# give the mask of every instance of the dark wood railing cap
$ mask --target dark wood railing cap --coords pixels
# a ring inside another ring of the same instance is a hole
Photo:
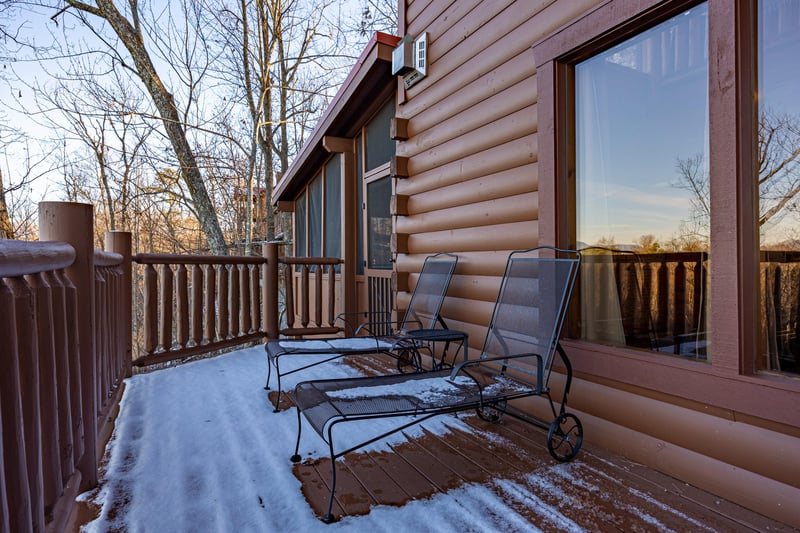
[[[71,245],[63,242],[28,242],[0,239],[0,277],[13,277],[66,268],[75,261],[75,250]]]
[[[161,264],[182,264],[186,265],[193,264],[264,264],[266,259],[259,256],[234,256],[212,255],[189,255],[167,254],[140,253],[133,256],[133,260],[137,263],[154,265]]]

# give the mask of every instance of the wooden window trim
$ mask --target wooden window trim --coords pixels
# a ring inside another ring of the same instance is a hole
[[[800,427],[800,382],[789,377],[753,373],[756,349],[757,269],[757,231],[754,224],[755,192],[752,182],[754,129],[753,31],[755,0],[742,1],[709,0],[709,109],[711,186],[715,208],[712,214],[711,267],[711,340],[713,348],[711,364],[683,360],[629,349],[603,346],[576,340],[563,341],[578,371],[595,379],[610,380],[653,393],[681,397],[701,405],[710,404],[765,419]],[[576,177],[569,172],[569,126],[574,103],[564,90],[570,86],[571,65],[701,2],[696,1],[616,0],[602,4],[532,46],[537,68],[537,87],[539,192],[543,200],[539,205],[539,242],[566,246],[572,239],[570,191]]]

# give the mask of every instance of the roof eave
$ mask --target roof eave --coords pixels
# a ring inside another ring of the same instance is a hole
[[[326,109],[312,132],[282,178],[275,187],[272,199],[275,204],[279,201],[292,200],[301,187],[313,178],[328,154],[323,145],[323,138],[328,135],[339,136],[352,129],[353,123],[363,115],[363,106],[349,105],[365,93],[373,93],[376,86],[384,86],[395,81],[391,73],[391,58],[393,50],[401,38],[388,34],[377,32],[367,45],[330,104]]]

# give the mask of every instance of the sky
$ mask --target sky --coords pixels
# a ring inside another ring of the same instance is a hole
[[[30,161],[35,162],[56,150],[76,151],[83,146],[76,141],[65,146],[53,142],[55,128],[44,120],[44,115],[26,115],[20,111],[37,111],[36,95],[31,87],[35,85],[54,86],[54,81],[46,72],[60,72],[55,61],[40,63],[33,59],[30,50],[24,48],[16,50],[9,40],[0,49],[0,164],[6,188],[20,182],[27,164],[26,157],[30,154]],[[13,18],[9,18],[9,12],[0,12],[0,17],[6,16],[0,23],[6,31],[13,33],[19,30],[20,39],[42,46],[51,44],[54,36],[60,41],[74,44],[86,39],[90,49],[102,49],[94,37],[69,12],[54,20],[50,20],[56,9],[26,6],[24,10],[11,11]],[[50,170],[54,163],[40,163],[31,174],[40,176],[26,192],[33,202],[64,199],[62,170]],[[325,21],[320,28],[320,34],[334,33],[327,27],[337,20],[343,20],[355,25],[360,18],[361,0],[339,0],[328,4]],[[164,82],[176,95],[179,103],[181,86],[174,78],[185,74],[172,72],[166,63],[157,57],[154,46],[148,41],[151,58]],[[15,128],[27,137],[27,141],[5,145],[10,136],[4,131],[6,125]],[[208,79],[203,89],[203,97],[213,106],[217,87]],[[145,2],[145,9],[160,9],[164,2]],[[343,52],[344,56],[351,55],[353,62],[360,52],[359,48]],[[49,112],[46,116],[57,117],[58,113]],[[328,41],[320,37],[320,41],[327,47]],[[342,80],[347,73],[344,69],[341,74]],[[339,59],[344,64],[351,59]]]
[[[289,459],[295,447],[297,417],[294,408],[274,413],[263,389],[267,357],[262,345],[127,378],[116,424],[103,461],[98,489],[78,496],[101,507],[99,516],[81,529],[85,533],[104,533],[109,531],[190,533],[219,532],[365,532],[417,533],[434,532],[517,532],[540,531],[514,509],[526,508],[536,513],[547,530],[574,532],[597,529],[603,517],[580,496],[586,492],[627,514],[633,526],[649,531],[714,531],[714,527],[696,516],[687,515],[686,502],[673,507],[613,477],[615,466],[583,449],[572,462],[563,463],[547,460],[520,480],[496,478],[488,484],[469,484],[400,506],[373,506],[367,515],[345,517],[329,526],[319,521],[304,498]],[[359,372],[339,360],[284,377],[286,391],[302,380],[356,376]],[[440,436],[452,431],[475,432],[475,428],[454,415],[443,415],[423,422],[425,430]],[[305,421],[300,449],[303,460],[328,456],[328,447]],[[365,434],[398,424],[397,418],[345,424],[347,439],[362,439]],[[392,446],[424,434],[419,424],[364,448],[373,451],[390,451]],[[301,364],[306,355],[283,359],[282,365]]]

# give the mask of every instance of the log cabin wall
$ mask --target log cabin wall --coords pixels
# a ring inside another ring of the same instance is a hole
[[[461,259],[443,310],[449,326],[469,332],[472,347],[479,350],[499,286],[505,261],[510,251],[551,243],[539,242],[538,214],[537,101],[536,65],[530,45],[600,2],[593,0],[562,2],[542,1],[420,0],[407,2],[401,13],[401,30],[413,37],[428,32],[428,75],[398,97],[397,118],[407,121],[408,140],[398,142],[397,157],[406,158],[409,178],[396,181],[396,194],[406,206],[406,214],[395,219],[396,241],[407,246],[397,250],[397,271],[410,272],[411,289],[426,255],[442,251],[457,253]],[[407,293],[398,295],[398,307],[403,307],[409,298]]]
[[[471,349],[479,351],[497,292],[505,260],[510,250],[554,243],[564,220],[558,219],[554,183],[538,179],[552,179],[552,168],[540,169],[540,150],[554,147],[552,123],[544,120],[540,130],[539,90],[552,92],[552,87],[538,87],[533,45],[583,15],[615,3],[607,0],[568,0],[561,1],[401,0],[399,34],[415,37],[428,32],[427,76],[405,91],[399,80],[397,117],[405,130],[397,145],[398,165],[407,169],[407,177],[397,177],[396,186],[395,248],[397,274],[413,287],[425,256],[439,251],[459,254],[459,265],[442,311],[449,327],[469,332]],[[795,527],[800,527],[800,440],[795,387],[713,368],[631,354],[625,350],[597,349],[570,341],[567,349],[577,355],[575,365],[579,377],[573,384],[570,405],[583,419],[587,440]],[[410,292],[397,292],[398,308],[406,306]],[[551,383],[560,395],[557,375]],[[649,383],[660,380],[664,385],[652,388]]]

